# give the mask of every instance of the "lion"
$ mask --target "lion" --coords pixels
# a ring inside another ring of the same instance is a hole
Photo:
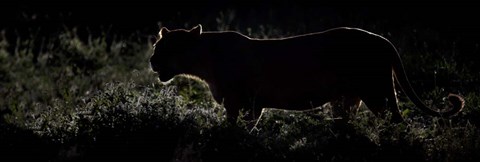
[[[360,106],[361,101],[378,117],[384,118],[389,109],[393,122],[403,122],[404,120],[398,108],[395,83],[397,82],[410,100],[419,108],[430,115],[445,117],[454,115],[462,110],[465,101],[461,96],[449,93],[448,98],[453,107],[445,111],[435,110],[426,106],[417,95],[410,84],[406,74],[399,54],[391,42],[382,36],[357,28],[342,27],[330,29],[326,31],[275,39],[254,39],[237,32],[231,31],[217,32],[213,31],[205,32],[201,30],[203,26],[199,25],[189,30],[183,29],[170,30],[164,27],[160,29],[159,38],[154,45],[154,52],[150,59],[152,70],[158,73],[160,81],[167,81],[180,74],[186,74],[196,76],[202,79],[207,83],[215,101],[225,107],[228,121],[236,121],[240,110],[245,109],[249,111],[251,119],[256,119],[263,108],[278,108],[292,110],[308,110],[329,102],[341,102],[347,112]]]

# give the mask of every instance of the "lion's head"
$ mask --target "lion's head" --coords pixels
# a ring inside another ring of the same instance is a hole
[[[202,33],[202,29],[201,24],[189,30],[180,29],[176,30],[169,30],[165,27],[161,28],[159,34],[159,38],[154,45],[154,52],[150,60],[151,66],[154,71],[158,73],[161,81],[166,81],[172,79],[176,75],[184,73],[187,73],[192,70],[192,66],[195,62],[195,57],[196,49],[199,45],[200,34]]]

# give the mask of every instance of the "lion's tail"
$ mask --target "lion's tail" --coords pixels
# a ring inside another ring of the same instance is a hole
[[[393,61],[393,68],[395,76],[396,79],[400,86],[412,102],[418,107],[427,113],[434,116],[442,116],[446,117],[451,116],[459,112],[463,109],[465,101],[464,100],[461,96],[454,94],[450,94],[449,93],[448,98],[453,107],[447,110],[443,111],[439,111],[433,110],[433,109],[426,106],[420,99],[416,93],[413,89],[406,75],[403,64],[399,55],[396,49],[395,48],[396,56]]]

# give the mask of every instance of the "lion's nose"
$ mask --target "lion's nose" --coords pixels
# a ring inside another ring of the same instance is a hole
[[[155,72],[156,67],[157,68],[155,64],[151,61],[153,61],[153,56],[151,56],[149,60],[150,66]]]

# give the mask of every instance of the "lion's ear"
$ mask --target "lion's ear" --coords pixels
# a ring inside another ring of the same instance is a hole
[[[199,23],[198,25],[190,30],[190,32],[195,33],[199,35],[202,33],[202,27]]]
[[[159,36],[161,37],[167,33],[171,31],[169,30],[165,27],[163,27],[160,29]]]

